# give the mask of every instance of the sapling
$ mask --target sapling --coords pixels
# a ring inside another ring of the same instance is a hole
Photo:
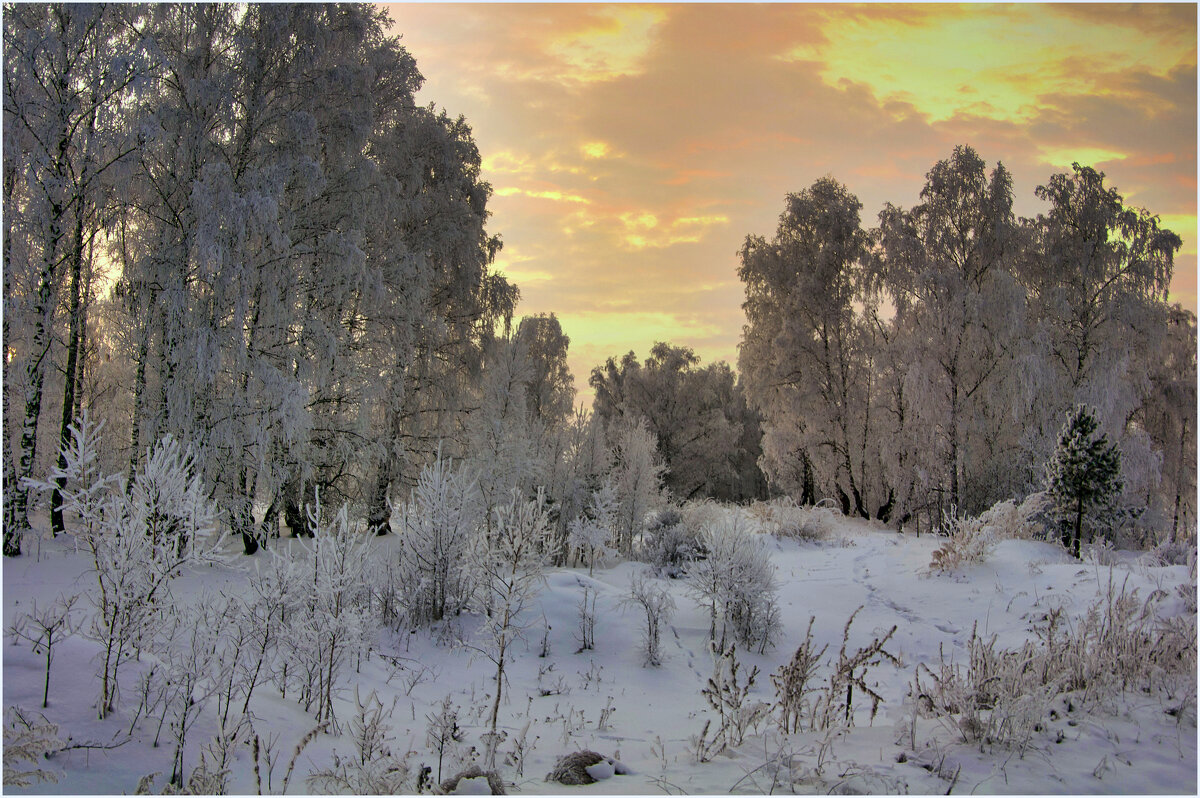
[[[45,658],[45,669],[42,707],[47,709],[51,670],[55,644],[65,638],[72,636],[78,628],[72,615],[75,602],[80,598],[77,594],[69,596],[61,595],[47,607],[39,611],[35,600],[31,611],[19,618],[9,631],[13,637],[25,640],[32,645],[34,653],[43,653]]]
[[[357,532],[349,522],[347,506],[343,504],[330,520],[323,517],[318,493],[315,503],[306,508],[312,537],[299,544],[306,557],[302,567],[305,571],[303,599],[290,611],[288,640],[290,653],[302,676],[301,690],[306,710],[315,710],[317,721],[326,722],[336,731],[333,700],[343,670],[353,656],[366,650],[373,638],[378,618],[370,609],[372,548],[375,537]]]
[[[645,571],[639,571],[632,576],[630,588],[630,595],[622,601],[622,605],[638,607],[643,611],[646,623],[643,639],[646,664],[657,668],[662,663],[661,642],[661,628],[669,623],[671,615],[675,608],[674,600],[666,590],[649,580]]]
[[[188,734],[199,718],[200,711],[209,697],[218,692],[220,681],[211,679],[217,655],[217,642],[221,631],[214,616],[218,611],[211,596],[202,596],[198,602],[179,609],[174,613],[159,653],[166,669],[166,682],[169,688],[163,718],[171,717],[169,726],[175,745],[172,773],[169,782],[179,788],[184,784],[184,754]]]
[[[508,503],[496,509],[492,536],[480,538],[475,559],[481,582],[475,605],[486,617],[481,630],[482,641],[470,646],[482,653],[496,665],[495,691],[488,723],[488,744],[485,753],[486,768],[495,768],[496,747],[499,743],[498,720],[511,643],[524,635],[529,623],[524,611],[536,598],[544,582],[545,553],[550,529],[549,512],[543,492],[539,489],[537,497],[526,503],[514,492]]]
[[[576,550],[584,553],[587,559],[589,577],[593,574],[595,562],[599,558],[607,555],[612,536],[617,523],[618,502],[615,488],[610,481],[606,481],[599,490],[593,492],[588,509],[588,515],[576,518],[569,527],[569,540]]]
[[[437,782],[441,783],[443,763],[446,754],[453,751],[454,747],[464,739],[464,732],[458,723],[458,711],[448,694],[442,701],[437,712],[426,715],[426,745],[438,755]]]
[[[51,490],[60,486],[64,510],[76,516],[78,524],[67,529],[91,555],[97,590],[89,594],[96,608],[88,634],[101,645],[101,691],[97,715],[102,720],[113,710],[117,697],[119,668],[143,648],[163,610],[172,604],[171,582],[185,567],[224,562],[223,534],[217,531],[216,511],[197,475],[192,453],[169,435],[161,439],[142,461],[128,485],[117,477],[100,475],[98,463],[99,428],[85,415],[71,428],[72,440],[62,451],[61,464],[52,469],[46,482],[30,483],[40,489]]]
[[[437,459],[421,471],[409,502],[393,509],[391,528],[403,530],[397,573],[402,602],[410,623],[424,625],[439,621],[464,609],[472,598],[474,577],[471,568],[470,549],[484,522],[482,501],[476,481],[462,470],[454,470],[452,460],[443,457],[439,448]]]
[[[587,650],[594,650],[594,634],[596,617],[595,608],[597,593],[595,589],[585,584],[578,609],[579,621],[579,638],[580,645],[575,654]]]
[[[1101,518],[1113,508],[1123,486],[1121,479],[1121,453],[1116,443],[1109,444],[1106,435],[1099,432],[1099,424],[1092,409],[1083,404],[1069,413],[1059,436],[1057,447],[1046,467],[1046,493],[1052,504],[1052,510],[1061,522],[1063,543],[1078,559],[1085,518],[1090,516]]]

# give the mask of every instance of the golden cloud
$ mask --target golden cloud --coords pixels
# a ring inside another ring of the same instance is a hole
[[[559,202],[565,202],[583,204],[590,204],[591,200],[577,194],[566,193],[558,190],[540,190],[526,189],[513,186],[505,186],[494,191],[495,195],[500,197],[521,196],[537,199],[544,199]]]
[[[556,57],[563,67],[559,74],[560,80],[585,84],[612,80],[621,77],[640,74],[644,68],[644,61],[655,41],[658,29],[668,16],[665,9],[648,6],[615,5],[599,7],[587,25],[579,30],[569,30],[552,35],[544,46],[545,52]]]
[[[1176,29],[1154,35],[1130,36],[1128,27],[1109,22],[1103,10],[1065,16],[1043,5],[974,6],[968,13],[956,6],[933,6],[899,24],[888,15],[871,16],[858,9],[826,9],[825,41],[804,43],[779,56],[784,61],[819,62],[821,78],[832,87],[848,81],[865,85],[880,99],[910,106],[934,122],[962,116],[1029,122],[1040,113],[1045,95],[1103,95],[1115,90],[1112,75],[1137,69],[1164,76],[1180,62],[1195,64],[1195,27]]]

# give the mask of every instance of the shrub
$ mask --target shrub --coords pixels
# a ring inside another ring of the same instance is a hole
[[[662,660],[660,640],[662,627],[668,623],[675,606],[673,599],[666,590],[649,582],[644,573],[639,572],[634,575],[631,581],[630,594],[622,603],[628,606],[640,607],[645,614],[646,626],[643,640],[646,657],[646,664],[656,667],[660,665]]]
[[[1025,751],[1058,694],[1070,694],[1070,703],[1116,710],[1115,697],[1132,690],[1145,694],[1155,691],[1194,696],[1197,653],[1195,615],[1159,620],[1154,610],[1154,597],[1142,603],[1136,592],[1109,583],[1107,592],[1072,626],[1060,610],[1052,610],[1035,629],[1037,637],[1014,650],[997,649],[995,637],[985,641],[973,629],[966,666],[947,663],[943,657],[936,672],[923,665],[918,667],[913,692],[923,697],[926,712],[940,718],[969,742],[980,741]],[[921,684],[922,669],[933,681]]]
[[[402,603],[411,623],[419,625],[429,624],[458,613],[470,603],[474,580],[469,565],[471,547],[483,521],[483,505],[476,482],[460,470],[454,470],[451,462],[439,453],[435,462],[423,468],[408,503],[393,509],[392,528],[402,530],[398,573]]]
[[[710,609],[710,639],[717,641],[717,621],[720,620],[720,646],[724,647],[728,633],[732,632],[735,639],[762,652],[771,644],[779,628],[779,612],[776,596],[775,568],[766,550],[763,538],[749,532],[740,515],[728,515],[703,530],[701,539],[708,553],[706,558],[696,564],[689,576],[688,589],[699,603]]]
[[[948,536],[945,542],[933,553],[930,565],[930,570],[947,573],[956,571],[964,567],[984,562],[990,554],[996,543],[993,527],[985,524],[982,518],[969,519],[943,515],[943,528]]]
[[[782,498],[766,502],[757,503],[751,509],[751,513],[756,516],[762,527],[762,531],[780,538],[787,538],[810,542],[823,540],[829,537],[838,514],[836,510],[830,507],[818,506],[807,508],[799,506],[792,498]]]
[[[659,572],[671,578],[678,578],[686,574],[691,563],[705,556],[706,552],[699,538],[699,530],[685,522],[680,512],[672,507],[656,514],[648,521],[641,551],[641,559],[651,565]]]

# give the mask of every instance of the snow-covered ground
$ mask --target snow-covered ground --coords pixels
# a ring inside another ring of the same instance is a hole
[[[782,631],[778,644],[763,654],[738,650],[744,673],[759,668],[751,699],[774,701],[770,675],[790,659],[814,615],[813,633],[827,660],[836,658],[848,617],[862,606],[848,634],[852,651],[897,627],[886,647],[900,662],[871,667],[865,680],[884,700],[875,719],[860,696],[852,728],[781,735],[772,716],[750,730],[743,745],[698,764],[691,739],[713,715],[701,693],[714,667],[708,645],[709,613],[689,596],[683,580],[661,579],[678,607],[663,635],[663,665],[644,667],[641,614],[620,604],[640,563],[622,563],[609,568],[552,570],[511,667],[500,721],[507,734],[498,768],[510,792],[600,794],[821,792],[1006,793],[1196,793],[1197,783],[1196,696],[1134,690],[1086,710],[1060,697],[1023,751],[967,738],[946,719],[918,713],[910,692],[918,664],[964,663],[973,630],[1002,648],[1018,648],[1052,609],[1076,620],[1114,584],[1145,599],[1160,590],[1159,617],[1195,616],[1195,579],[1184,566],[1159,566],[1143,555],[1117,553],[1114,566],[1074,560],[1053,544],[1023,540],[1001,541],[986,562],[950,575],[928,573],[932,553],[943,540],[903,534],[863,522],[839,520],[826,541],[812,543],[766,538],[778,578]],[[131,718],[139,662],[123,674],[121,705],[109,719],[96,721],[98,647],[80,634],[55,645],[49,707],[40,709],[45,664],[42,656],[6,634],[3,651],[3,702],[58,724],[64,745],[79,745],[42,763],[59,781],[5,790],[14,793],[131,793],[145,774],[171,772],[172,750],[166,730],[154,748],[158,719]],[[487,659],[424,630],[383,632],[377,650],[343,681],[337,705],[343,728],[354,714],[355,691],[363,701],[373,690],[386,710],[392,753],[411,752],[414,771],[438,761],[427,745],[427,722],[448,695],[465,733],[442,763],[443,778],[463,768],[480,749],[496,669]],[[3,561],[4,628],[33,606],[95,587],[87,559],[64,538],[27,542],[28,556]],[[298,704],[267,685],[253,695],[255,729],[277,754],[270,785],[278,791],[296,744],[317,724]],[[560,755],[587,748],[624,763],[618,774],[584,787],[543,781]],[[305,776],[354,751],[349,737],[319,734],[299,754],[288,792],[309,792]],[[236,564],[181,576],[174,592],[183,603],[206,587],[233,592],[245,590],[246,576]],[[251,747],[238,744],[227,787],[236,794],[257,792]],[[215,712],[208,706],[190,736],[185,761],[189,772],[217,731]],[[579,651],[579,603],[587,586],[597,591],[594,650]],[[469,640],[478,621],[464,615],[456,632]],[[391,556],[396,537],[378,539],[379,557]],[[822,663],[816,680],[825,680],[830,665]],[[463,790],[487,784],[464,779]]]

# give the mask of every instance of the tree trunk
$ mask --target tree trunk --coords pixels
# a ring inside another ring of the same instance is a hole
[[[1180,452],[1175,475],[1175,493],[1172,525],[1169,542],[1174,544],[1177,538],[1180,521],[1182,491],[1181,486],[1181,477],[1184,472],[1184,466],[1186,451],[1186,443],[1188,431],[1188,420],[1185,416],[1182,420],[1180,442]]]
[[[71,268],[69,288],[69,330],[67,344],[67,357],[60,428],[58,466],[61,470],[67,466],[65,451],[71,440],[70,426],[74,419],[78,373],[79,355],[83,333],[81,328],[82,280],[84,253],[83,239],[84,217],[82,203],[77,215],[71,259]],[[65,530],[62,508],[62,490],[65,486],[65,478],[55,479],[55,486],[51,496],[51,533],[55,535]]]
[[[1077,500],[1077,505],[1075,517],[1073,547],[1073,554],[1078,559],[1080,558],[1082,529],[1083,507],[1083,498]]]
[[[816,503],[815,484],[815,479],[811,461],[806,451],[802,451],[801,454],[803,465],[803,480],[802,487],[801,504],[805,506],[811,506]]]

